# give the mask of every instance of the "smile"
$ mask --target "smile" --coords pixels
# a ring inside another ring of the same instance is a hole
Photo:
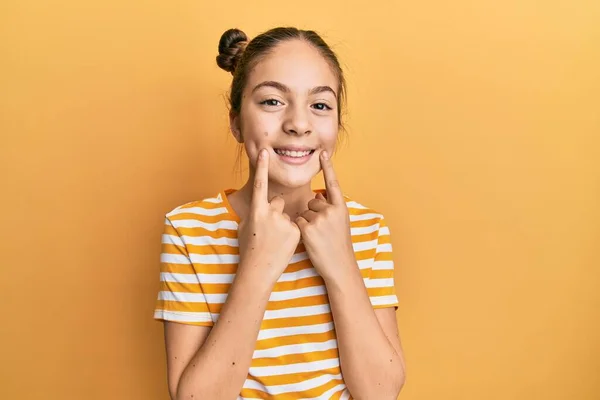
[[[280,160],[288,164],[298,165],[306,163],[311,157],[314,153],[316,149],[302,148],[273,148],[274,152],[279,156]]]
[[[274,150],[278,155],[283,156],[296,158],[300,158],[305,157],[313,153],[315,151],[313,150],[306,150],[300,151],[296,150],[280,149],[274,149]]]

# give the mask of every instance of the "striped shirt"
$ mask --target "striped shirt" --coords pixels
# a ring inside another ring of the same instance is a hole
[[[324,283],[312,265],[301,242],[286,269],[274,286],[261,325],[247,378],[238,399],[351,399],[341,373],[334,323]],[[239,260],[237,233],[239,220],[227,199],[232,189],[221,192],[214,197],[182,205],[167,214],[162,242],[160,277],[160,289],[154,315],[155,319],[202,326],[213,326],[217,321],[237,269]],[[396,307],[398,303],[394,287],[394,268],[389,230],[382,215],[346,197],[351,227],[351,234],[355,255],[373,308]]]

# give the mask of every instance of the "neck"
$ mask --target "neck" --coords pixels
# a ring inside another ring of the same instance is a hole
[[[310,200],[314,198],[315,194],[312,190],[310,183],[300,187],[292,188],[286,187],[271,181],[268,181],[268,196],[269,202],[274,196],[279,196],[283,198],[285,202],[284,213],[290,216],[292,221],[300,214],[308,208],[307,205]],[[245,185],[237,192],[239,211],[235,210],[241,214],[246,215],[251,203],[253,188],[254,177],[252,173]]]

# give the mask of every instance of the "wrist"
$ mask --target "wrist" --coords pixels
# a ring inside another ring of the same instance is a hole
[[[327,286],[332,284],[339,285],[345,285],[358,277],[362,283],[362,276],[356,259],[353,258],[344,260],[340,260],[335,263],[335,267],[331,268],[319,268],[318,270],[324,271],[321,275]]]
[[[247,282],[259,290],[265,289],[270,293],[279,277],[280,274],[274,273],[281,270],[280,268],[273,266],[270,262],[259,259],[248,259],[246,260],[240,261],[235,276],[235,280]]]

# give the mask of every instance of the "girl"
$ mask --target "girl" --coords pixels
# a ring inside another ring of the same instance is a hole
[[[213,197],[183,205],[167,214],[161,259],[161,286],[154,318],[164,321],[169,389],[172,399],[216,400],[221,399],[396,399],[404,381],[404,364],[395,315],[397,300],[394,290],[393,269],[389,231],[383,216],[345,197],[340,189],[329,155],[333,153],[338,135],[345,85],[342,71],[334,53],[317,33],[293,28],[275,28],[249,41],[244,33],[235,29],[224,32],[219,44],[218,65],[233,75],[230,97],[230,128],[238,143],[243,143],[250,162],[248,182],[239,190],[227,189]],[[327,189],[312,192],[311,181],[322,168]]]

